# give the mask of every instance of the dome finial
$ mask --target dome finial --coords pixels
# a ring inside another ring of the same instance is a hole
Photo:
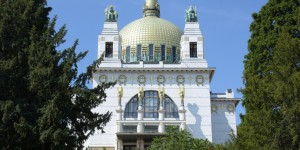
[[[157,0],[146,0],[144,5],[143,12],[144,17],[151,16],[155,16],[160,17],[160,6]]]

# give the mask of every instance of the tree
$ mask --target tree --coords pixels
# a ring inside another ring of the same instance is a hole
[[[50,20],[48,16],[51,8],[47,6],[46,0],[0,0],[0,104],[0,149],[66,149],[83,148],[84,141],[97,129],[102,130],[111,117],[111,111],[101,115],[91,110],[106,100],[105,90],[115,83],[108,83],[100,85],[92,90],[87,87],[87,82],[92,78],[92,74],[100,60],[95,61],[92,65],[88,67],[85,73],[78,74],[78,69],[77,62],[83,59],[87,52],[76,54],[75,51],[78,41],[76,41],[72,47],[62,50],[58,50],[60,45],[65,42],[64,37],[66,33],[66,29],[64,25],[57,33],[54,28],[56,19]]]
[[[251,37],[248,42],[248,49],[249,53],[245,56],[244,67],[245,65],[244,76],[244,80],[245,88],[241,91],[244,95],[243,104],[246,110],[246,115],[242,116],[242,122],[238,130],[238,135],[237,142],[239,147],[245,149],[299,149],[300,147],[300,82],[300,13],[299,0],[269,0],[267,4],[263,6],[259,13],[253,14],[253,22],[250,27]]]
[[[215,148],[214,147],[214,145],[206,139],[199,139],[193,138],[191,134],[187,131],[186,130],[178,131],[180,130],[176,127],[172,126],[168,128],[167,127],[167,132],[165,136],[159,137],[154,138],[154,139],[152,142],[151,147],[148,148],[148,150],[172,150],[176,149],[185,150],[192,150],[207,149],[207,150]]]
[[[216,150],[237,150],[244,149],[246,148],[240,147],[239,146],[237,142],[237,138],[236,135],[232,133],[231,135],[230,133],[230,139],[225,142],[221,144],[216,144],[215,147]]]

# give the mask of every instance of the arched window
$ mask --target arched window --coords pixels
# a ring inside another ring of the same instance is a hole
[[[145,91],[144,94],[144,98],[142,102],[142,104],[144,111],[144,118],[158,118],[158,112],[160,104],[158,93],[157,91]],[[178,111],[178,109],[176,105],[169,96],[165,95],[164,100],[164,105],[163,105],[166,112],[165,113],[165,118],[179,118]],[[125,108],[124,117],[125,118],[137,118],[138,102],[138,94],[131,98],[131,99],[127,104]]]

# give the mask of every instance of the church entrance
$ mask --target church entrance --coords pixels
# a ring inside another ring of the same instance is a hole
[[[124,145],[123,148],[123,150],[136,150],[136,146],[134,145]]]
[[[116,133],[118,138],[117,143],[117,149],[120,150],[145,150],[149,147],[151,146],[151,141],[152,143],[153,138],[158,137],[160,137],[164,135],[164,133],[144,133],[146,132],[140,133],[134,133],[118,132],[120,133]]]
[[[123,150],[136,150],[137,149],[136,145],[124,145],[123,148]],[[150,148],[150,144],[146,145],[144,145],[144,149],[148,148],[149,146]]]

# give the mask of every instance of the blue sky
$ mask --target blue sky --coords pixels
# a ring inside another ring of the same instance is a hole
[[[252,21],[251,13],[258,12],[263,5],[268,1],[266,0],[159,0],[161,8],[161,17],[172,22],[183,30],[185,22],[185,10],[188,6],[192,5],[197,7],[200,26],[202,32],[204,36],[204,45],[205,55],[210,67],[216,67],[216,71],[213,79],[211,83],[211,91],[216,93],[225,92],[226,89],[231,88],[235,91],[235,97],[242,98],[242,94],[237,93],[237,89],[243,87],[242,76],[244,55],[247,54],[247,42],[250,36],[249,26]],[[114,5],[119,14],[118,26],[120,30],[127,24],[142,17],[142,8],[145,0],[88,0],[84,1],[80,0],[49,0],[48,5],[53,8],[51,16],[58,15],[57,28],[65,24],[67,25],[68,33],[65,38],[67,42],[59,48],[70,47],[76,39],[79,39],[79,44],[77,51],[89,50],[89,54],[79,63],[80,71],[84,71],[86,67],[92,63],[97,58],[97,42],[98,36],[101,32],[104,20],[104,9],[111,4]],[[240,103],[237,109],[237,123],[240,123],[239,113],[245,113]]]

